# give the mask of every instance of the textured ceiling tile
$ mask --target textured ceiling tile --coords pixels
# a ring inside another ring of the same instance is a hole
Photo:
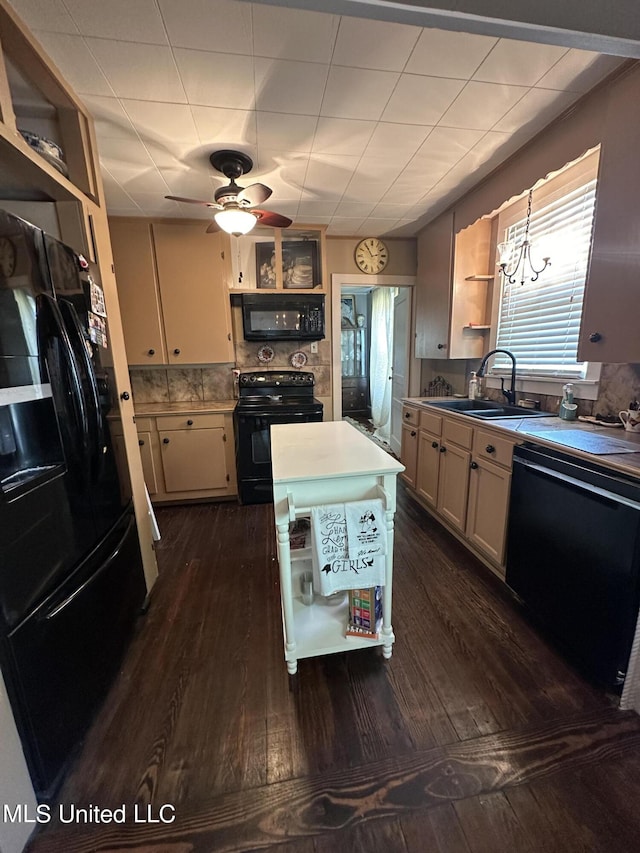
[[[152,0],[107,0],[65,0],[65,5],[83,35],[134,42],[164,44],[168,43],[163,23],[156,3]]]
[[[182,49],[175,48],[174,54],[181,78],[190,104],[241,109],[251,109],[255,108],[253,58],[244,56]]]
[[[623,63],[624,59],[620,57],[606,56],[590,52],[571,49],[537,83],[537,87],[549,89],[564,90],[580,93],[585,93]]]
[[[418,125],[400,124],[388,122],[379,122],[375,127],[367,147],[367,153],[378,154],[386,153],[393,154],[399,151],[413,153],[424,141],[431,130],[433,126],[425,125]]]
[[[262,112],[258,111],[257,116],[258,146],[273,150],[310,152],[318,120],[317,116]]]
[[[403,74],[382,115],[383,121],[435,126],[463,88],[464,82],[459,80]]]
[[[402,71],[419,37],[421,29],[413,26],[343,16],[340,22],[340,27],[333,57],[333,64],[339,65],[389,71]]]
[[[185,141],[198,142],[199,138],[189,105],[179,104],[133,100],[123,100],[122,104],[128,115],[136,126],[143,140],[147,138],[167,138],[177,141]]]
[[[257,110],[310,115],[318,115],[329,66],[322,64],[260,58],[256,57],[255,62],[255,85]]]
[[[68,12],[62,0],[15,0],[11,0],[11,4],[22,19],[32,30],[74,34],[79,31]]]
[[[253,9],[253,44],[255,55],[258,56],[328,64],[331,60],[334,45],[338,28],[339,17],[322,13],[268,5],[254,4]]]
[[[496,38],[487,36],[425,28],[422,33],[405,69],[407,73],[462,79],[469,79],[497,42]]]
[[[542,128],[576,101],[579,96],[577,93],[562,92],[535,88],[528,91],[524,96],[499,122],[494,129],[513,134],[525,129],[533,134]]]
[[[84,39],[80,36],[67,35],[55,33],[37,32],[36,36],[41,42],[46,52],[62,72],[64,77],[76,92],[81,95],[88,94],[106,96],[114,96],[114,91],[87,46]]]
[[[552,68],[561,58],[567,52],[567,48],[550,45],[538,44],[501,39],[475,73],[472,79],[486,82],[515,84],[525,86],[532,86]]]
[[[465,87],[453,104],[442,117],[441,122],[443,126],[473,129],[490,130],[528,91],[526,87],[504,85],[471,81]]]
[[[177,47],[191,48],[206,51],[252,55],[251,5],[233,0],[159,0],[160,9],[172,44]]]
[[[182,103],[186,102],[185,94],[169,47],[146,44],[89,38],[85,41],[118,97]]]
[[[224,148],[244,147],[248,145],[255,146],[257,141],[256,124],[256,115],[254,111],[193,105],[190,109],[200,141],[204,144],[218,144]]]
[[[320,198],[330,199],[339,201],[353,174],[358,161],[358,157],[336,157],[328,155],[311,155],[305,179],[305,189],[312,193],[320,193]]]
[[[130,138],[136,134],[129,117],[125,112],[120,101],[114,97],[109,97],[89,95],[84,95],[83,101],[93,117],[96,131],[98,138]]]
[[[323,117],[319,117],[312,149],[314,152],[334,154],[361,155],[365,149],[375,127],[375,122]]]
[[[371,214],[375,205],[371,202],[357,202],[341,201],[335,210],[334,217],[363,220]]]
[[[398,80],[398,74],[390,72],[378,71],[332,66],[322,104],[321,115],[366,120],[378,120]]]

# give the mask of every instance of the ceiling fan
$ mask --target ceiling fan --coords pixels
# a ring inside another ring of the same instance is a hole
[[[207,229],[207,233],[221,229],[236,236],[248,233],[256,224],[286,229],[292,223],[291,219],[275,212],[258,209],[254,207],[269,199],[273,191],[259,182],[244,188],[237,185],[235,180],[253,169],[253,161],[249,156],[241,152],[230,150],[221,150],[211,154],[209,159],[214,168],[224,174],[230,180],[229,184],[216,189],[213,202],[174,196],[166,196],[167,199],[180,202],[204,205],[218,211],[214,216],[215,221]]]

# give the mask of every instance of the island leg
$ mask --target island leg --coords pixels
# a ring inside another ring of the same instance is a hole
[[[279,566],[281,595],[284,627],[285,654],[289,675],[297,674],[297,658],[293,657],[296,651],[296,647],[294,626],[290,548],[289,527],[289,522],[277,524],[277,546]]]
[[[387,538],[386,565],[386,584],[383,591],[383,623],[381,633],[383,641],[382,651],[383,657],[387,660],[391,658],[393,643],[395,639],[391,623],[392,615],[393,554],[394,536],[394,511],[387,511],[385,515]]]

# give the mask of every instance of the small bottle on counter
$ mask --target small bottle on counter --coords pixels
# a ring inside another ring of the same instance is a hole
[[[476,372],[472,370],[471,374],[468,387],[468,395],[469,399],[474,400],[479,397],[479,385],[478,380],[476,376]]]

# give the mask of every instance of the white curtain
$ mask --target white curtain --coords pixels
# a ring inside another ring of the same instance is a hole
[[[370,365],[370,390],[372,419],[376,436],[385,441],[390,440],[392,388],[391,382],[392,368],[392,357],[393,315],[395,287],[377,287],[372,292],[372,307]]]

